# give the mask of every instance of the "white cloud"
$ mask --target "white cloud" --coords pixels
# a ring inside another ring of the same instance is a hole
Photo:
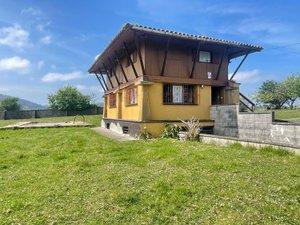
[[[22,29],[19,25],[15,25],[13,26],[0,28],[0,45],[5,45],[14,48],[20,48],[25,47],[29,45],[29,34],[26,30]]]
[[[66,73],[49,73],[43,76],[42,81],[45,82],[52,82],[63,81],[67,81],[82,78],[83,76],[82,72],[78,71],[72,71],[74,72]]]
[[[40,69],[44,66],[44,62],[45,61],[42,60],[38,61],[37,65],[38,69]]]
[[[52,40],[52,37],[49,35],[45,35],[47,36],[42,37],[40,40],[41,43],[46,44],[50,44]]]
[[[21,10],[21,14],[28,14],[34,16],[38,16],[42,15],[42,11],[36,8],[30,7],[29,6],[28,8]]]
[[[17,56],[13,56],[15,57],[7,58],[0,59],[0,71],[14,71],[20,73],[27,73],[29,69],[31,64],[29,60],[22,58],[21,58]]]
[[[256,69],[248,71],[241,71],[236,74],[233,80],[236,80],[237,82],[246,83],[253,83],[258,82],[261,78],[263,74],[262,74],[260,70]],[[231,77],[232,73],[231,74],[230,72],[229,77]]]

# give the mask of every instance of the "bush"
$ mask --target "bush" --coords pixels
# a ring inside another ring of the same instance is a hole
[[[58,90],[55,94],[49,95],[48,99],[49,101],[50,108],[52,109],[64,111],[82,111],[91,108],[91,97],[86,95],[84,95],[76,88],[71,86],[67,86]]]
[[[10,97],[6,98],[1,101],[0,102],[0,111],[5,111],[3,110],[12,111],[19,111],[20,109],[19,99],[15,97]]]
[[[151,133],[147,131],[145,127],[144,127],[142,132],[140,134],[139,138],[143,140],[151,139],[152,137]]]
[[[199,140],[199,137],[201,129],[201,124],[199,120],[193,117],[191,119],[187,121],[181,120],[182,122],[186,127],[187,131],[186,136],[186,140],[195,141],[195,140]]]
[[[166,125],[165,123],[165,127],[162,134],[162,138],[178,138],[178,134],[180,130],[180,127],[179,126],[175,124],[171,124],[167,123]]]

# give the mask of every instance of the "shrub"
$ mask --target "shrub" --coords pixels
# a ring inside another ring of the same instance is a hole
[[[20,109],[19,99],[15,97],[9,97],[7,98],[6,98],[1,101],[0,102],[0,111],[8,110],[9,111],[19,111]]]
[[[174,124],[167,123],[167,125],[166,123],[162,134],[162,138],[178,138],[178,134],[180,130],[180,127],[178,125]]]
[[[71,86],[67,86],[60,89],[54,94],[48,96],[49,104],[51,109],[59,110],[64,111],[72,110],[77,111],[82,111],[91,108],[91,97],[83,94],[76,88]]]
[[[144,127],[142,132],[140,134],[139,138],[145,140],[152,138],[152,137],[151,133],[147,131],[145,127]]]
[[[190,140],[192,141],[199,140],[199,136],[201,129],[201,124],[199,120],[194,117],[191,118],[191,119],[187,121],[181,120],[182,122],[186,127],[187,131],[186,136],[186,140]]]

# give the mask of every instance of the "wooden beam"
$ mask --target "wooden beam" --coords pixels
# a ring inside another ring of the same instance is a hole
[[[108,79],[112,89],[113,87],[114,89],[114,87],[110,78],[110,75],[108,70],[107,69],[106,65],[103,63],[103,66],[106,72],[107,76]]]
[[[105,93],[106,90],[100,79],[97,74],[96,72],[95,75],[99,82],[101,86]]]
[[[162,64],[161,74],[159,75],[163,76],[164,74],[165,68],[167,57],[168,52],[169,48],[170,40],[170,36],[167,41],[165,50],[164,55],[163,66]]]
[[[102,78],[103,83],[108,91],[108,87],[105,80],[101,71],[100,72],[101,77],[100,75],[101,79]]]
[[[115,56],[116,60],[120,67],[123,75],[126,82],[128,82],[128,80],[124,69],[121,63],[119,57],[118,59],[118,55],[116,51],[115,53]]]
[[[134,66],[134,64],[130,56],[130,54],[128,50],[127,46],[125,42],[123,42],[123,47],[125,51],[127,57],[129,61],[134,72],[135,77],[137,78],[138,76],[137,72]]]
[[[145,72],[145,68],[142,57],[141,53],[139,40],[137,36],[135,36],[134,39],[138,55],[142,70],[142,74],[144,75],[146,74]]]
[[[193,62],[192,69],[190,74],[190,78],[193,78],[194,71],[196,62],[197,61],[197,57],[199,57],[199,51],[201,43],[199,42],[198,41],[197,49],[195,54],[193,58]]]
[[[229,80],[231,81],[238,71],[242,64],[245,60],[247,57],[249,53],[247,53],[242,60],[238,66]]]
[[[227,47],[226,47],[223,52],[220,62],[218,66],[217,74],[215,80],[219,80],[218,79],[220,72],[223,62],[224,57],[228,49]]]
[[[118,85],[119,87],[120,83],[115,70],[114,71],[113,63],[110,57],[108,57],[109,61],[110,61],[111,69],[111,70],[114,75]]]

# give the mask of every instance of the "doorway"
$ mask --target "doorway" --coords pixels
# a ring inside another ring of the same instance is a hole
[[[223,100],[222,89],[224,88],[220,87],[211,87],[211,104],[214,105],[218,105],[223,104]]]

